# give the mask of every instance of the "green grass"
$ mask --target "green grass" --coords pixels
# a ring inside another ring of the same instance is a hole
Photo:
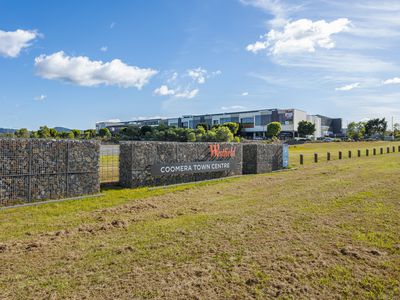
[[[373,153],[373,148],[377,148],[377,154],[380,155],[379,149],[384,147],[384,152],[386,155],[386,148],[390,146],[390,152],[392,152],[392,147],[395,146],[396,148],[396,152],[398,152],[398,146],[400,146],[400,142],[395,142],[378,141],[374,142],[341,142],[319,143],[311,143],[299,145],[293,145],[289,147],[290,155],[290,165],[293,167],[299,166],[299,160],[300,154],[304,154],[304,163],[309,164],[314,162],[314,153],[317,153],[321,162],[326,161],[327,152],[331,153],[331,160],[337,160],[339,156],[339,151],[342,151],[343,155],[343,159],[348,159],[348,151],[352,151],[352,157],[356,158],[357,154],[357,150],[361,150],[363,156],[365,156],[366,150],[367,149],[371,150],[369,154],[371,157]]]
[[[147,298],[186,299],[190,298],[215,299],[267,299],[276,297],[286,299],[310,299],[344,298],[355,299],[399,299],[400,271],[400,186],[396,180],[400,174],[400,153],[307,165],[285,172],[246,176],[156,189],[136,189],[104,190],[102,197],[11,209],[0,211],[0,299],[42,299],[101,298],[118,299]]]

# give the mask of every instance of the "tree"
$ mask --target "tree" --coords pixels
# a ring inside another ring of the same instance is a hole
[[[50,128],[52,129],[49,129],[50,137],[53,138],[58,138],[60,135],[58,131],[54,128]]]
[[[89,130],[85,130],[84,133],[84,138],[87,139],[92,139],[96,137],[97,135],[97,133],[95,129],[87,129]]]
[[[352,139],[355,140],[359,140],[365,137],[365,122],[350,122],[347,129],[347,136]]]
[[[27,128],[22,128],[20,129],[15,131],[15,133],[14,133],[17,138],[28,138],[30,137],[30,133]]]
[[[195,142],[196,140],[196,134],[194,132],[190,132],[188,135],[188,140],[186,141],[191,142]]]
[[[99,136],[103,138],[107,138],[111,137],[111,133],[109,129],[107,128],[101,128],[99,131]]]
[[[51,137],[50,130],[47,126],[41,126],[37,132],[39,138],[44,138],[46,139]]]
[[[308,121],[302,120],[304,121],[300,121],[298,125],[298,129],[297,130],[299,135],[303,137],[314,134],[316,130],[315,124],[312,123]]]
[[[395,139],[400,139],[400,125],[399,123],[395,123],[397,124],[394,124],[394,132],[393,132]]]
[[[73,134],[75,139],[79,139],[81,136],[81,131],[77,129],[72,129],[71,131]]]
[[[142,136],[148,136],[148,132],[149,133],[151,134],[153,131],[153,127],[152,127],[148,125],[145,125],[141,127],[140,130]]]
[[[239,128],[239,124],[235,122],[229,122],[225,123],[221,126],[224,126],[228,128],[234,136],[238,133]]]
[[[272,122],[267,125],[267,131],[266,133],[268,137],[277,137],[281,131],[282,128],[280,123],[278,122]]]
[[[215,135],[216,141],[221,142],[229,142],[233,141],[234,137],[232,133],[229,129],[229,128],[225,126],[218,127],[220,128],[215,129]]]
[[[59,133],[59,137],[61,137],[63,139],[74,139],[75,137],[74,133],[71,131],[63,131],[65,132],[61,132]]]
[[[123,139],[134,140],[140,140],[141,132],[140,127],[136,126],[129,126],[125,128],[120,132],[120,133]]]
[[[205,131],[209,130],[209,125],[206,123],[199,123],[198,125],[197,123],[196,129],[203,128],[204,128]]]
[[[377,119],[372,119],[368,121],[365,125],[365,134],[370,137],[376,134],[383,136],[385,134],[387,127],[387,122],[384,117],[383,119],[375,118]]]

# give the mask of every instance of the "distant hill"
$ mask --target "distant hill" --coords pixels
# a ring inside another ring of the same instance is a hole
[[[63,127],[54,127],[54,129],[55,129],[59,132],[70,132],[71,130],[71,129]]]
[[[0,129],[0,134],[9,133],[14,133],[16,130],[15,129],[1,128]]]

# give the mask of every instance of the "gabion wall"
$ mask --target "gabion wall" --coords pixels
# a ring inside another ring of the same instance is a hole
[[[100,189],[99,176],[99,158],[100,144],[96,141],[53,140],[31,139],[0,139],[0,206],[5,206],[31,202],[40,200],[57,199],[98,193]]]
[[[137,142],[120,142],[120,184],[125,187],[153,186],[173,184],[187,182],[198,181],[242,174],[242,144],[238,143],[219,143],[221,151],[225,149],[235,149],[235,156],[228,159],[223,157],[219,158],[215,158],[211,157],[210,148],[214,143],[190,143],[168,142],[148,142],[141,141]],[[153,176],[151,172],[151,167],[158,164],[173,164],[197,162],[210,162],[208,161],[223,162],[229,161],[233,169],[229,170],[188,174],[170,174],[163,176]]]
[[[275,144],[251,143],[243,145],[243,174],[254,174],[265,173],[281,169],[283,168],[283,145]]]

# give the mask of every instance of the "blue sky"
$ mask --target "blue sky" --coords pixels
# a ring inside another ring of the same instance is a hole
[[[311,113],[344,118],[345,122],[376,117],[385,117],[400,122],[400,60],[398,56],[400,41],[400,1],[350,1],[237,0],[139,1],[0,1],[0,127],[37,129],[40,125],[61,126],[72,128],[93,128],[96,121],[115,119],[126,120],[155,116],[168,117],[183,115],[265,108],[299,108]]]

